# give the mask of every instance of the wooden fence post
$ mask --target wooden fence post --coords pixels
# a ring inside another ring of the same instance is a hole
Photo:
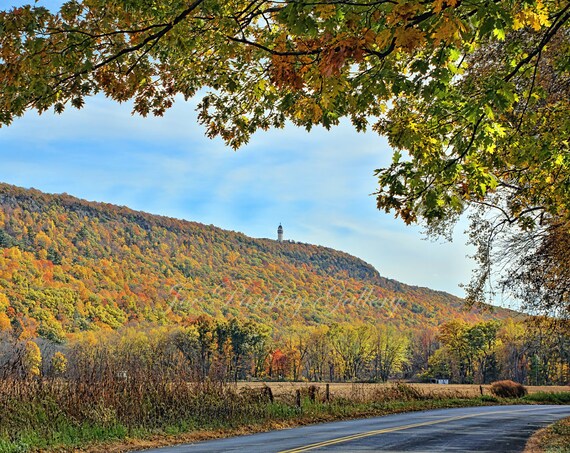
[[[317,401],[316,400],[316,396],[319,389],[318,388],[316,385],[310,385],[308,389],[309,399],[313,402]]]
[[[269,399],[270,403],[274,403],[274,396],[271,387],[270,387],[266,385],[263,388],[262,393]]]

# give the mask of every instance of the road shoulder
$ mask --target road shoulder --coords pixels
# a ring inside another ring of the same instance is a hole
[[[524,453],[566,453],[570,452],[570,417],[559,421],[536,432],[528,441],[525,448]]]

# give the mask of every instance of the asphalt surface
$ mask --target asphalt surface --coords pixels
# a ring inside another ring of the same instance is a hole
[[[156,453],[203,453],[226,452],[265,453],[279,452],[296,453],[308,451],[320,452],[324,451],[345,452],[373,451],[394,452],[489,452],[498,453],[521,452],[533,432],[559,419],[570,416],[570,406],[538,406],[516,405],[445,409],[416,412],[365,419],[328,423],[238,437],[163,448],[145,451]]]

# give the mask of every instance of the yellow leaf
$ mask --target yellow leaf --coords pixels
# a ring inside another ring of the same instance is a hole
[[[437,45],[441,42],[448,42],[451,38],[455,37],[458,30],[456,24],[448,18],[444,18],[440,23],[441,25],[432,33],[432,37]]]
[[[336,12],[336,8],[334,5],[326,4],[322,4],[315,7],[315,11],[319,17],[325,20],[329,19],[335,16]]]
[[[434,12],[437,14],[441,12],[443,8],[443,5],[445,0],[435,0],[433,3]]]
[[[513,27],[515,31],[526,26],[532,27],[534,31],[539,31],[544,27],[550,26],[550,22],[548,16],[548,12],[541,1],[538,1],[534,7],[526,7],[522,10],[516,13],[513,18]]]
[[[435,0],[432,5],[436,14],[440,13],[443,9],[444,3],[448,6],[454,8],[456,7],[458,0]]]
[[[400,48],[406,50],[410,52],[416,48],[421,46],[425,41],[425,34],[421,30],[414,28],[408,29],[397,29],[395,33],[396,45]]]
[[[375,42],[379,49],[383,49],[388,45],[392,38],[392,34],[391,30],[387,29],[385,29],[377,35],[375,39]]]

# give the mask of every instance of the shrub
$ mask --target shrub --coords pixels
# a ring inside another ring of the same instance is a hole
[[[498,397],[505,398],[520,398],[525,396],[528,392],[525,386],[519,383],[509,380],[504,380],[492,383],[490,390],[492,394]]]

